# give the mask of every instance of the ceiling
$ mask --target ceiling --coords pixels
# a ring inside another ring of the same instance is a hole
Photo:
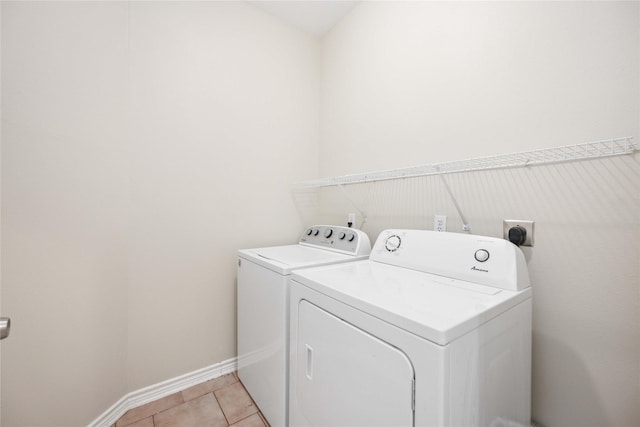
[[[290,0],[288,1],[247,1],[247,2],[288,23],[314,35],[321,36],[325,34],[353,8],[358,1],[345,1],[325,0],[305,1]]]

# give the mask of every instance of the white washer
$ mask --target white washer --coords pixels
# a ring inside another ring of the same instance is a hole
[[[411,230],[386,230],[380,234],[368,260],[296,271],[292,275],[290,303],[290,426],[372,427],[379,426],[504,426],[530,425],[531,355],[531,290],[526,262],[520,248],[502,239],[451,233]]]
[[[364,232],[350,228],[335,226],[320,225],[307,228],[298,243],[293,245],[240,250],[238,254],[237,330],[238,376],[270,424],[275,427],[288,426],[288,368],[289,294],[290,274],[295,270],[315,266],[348,262],[367,258],[371,250],[370,240]]]

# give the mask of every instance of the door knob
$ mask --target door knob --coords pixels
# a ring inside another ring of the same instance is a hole
[[[8,337],[9,336],[11,323],[10,318],[6,317],[2,317],[1,319],[0,317],[0,340],[1,340]]]

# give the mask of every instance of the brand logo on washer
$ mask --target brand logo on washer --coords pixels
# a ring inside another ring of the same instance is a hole
[[[477,267],[474,266],[470,269],[472,270],[488,273],[488,270],[482,269],[477,268]]]

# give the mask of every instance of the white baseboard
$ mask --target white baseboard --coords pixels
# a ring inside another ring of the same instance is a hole
[[[221,376],[237,370],[237,358],[233,358],[192,372],[155,384],[129,393],[120,399],[106,411],[87,426],[89,427],[108,427],[112,425],[129,410],[201,383]]]

